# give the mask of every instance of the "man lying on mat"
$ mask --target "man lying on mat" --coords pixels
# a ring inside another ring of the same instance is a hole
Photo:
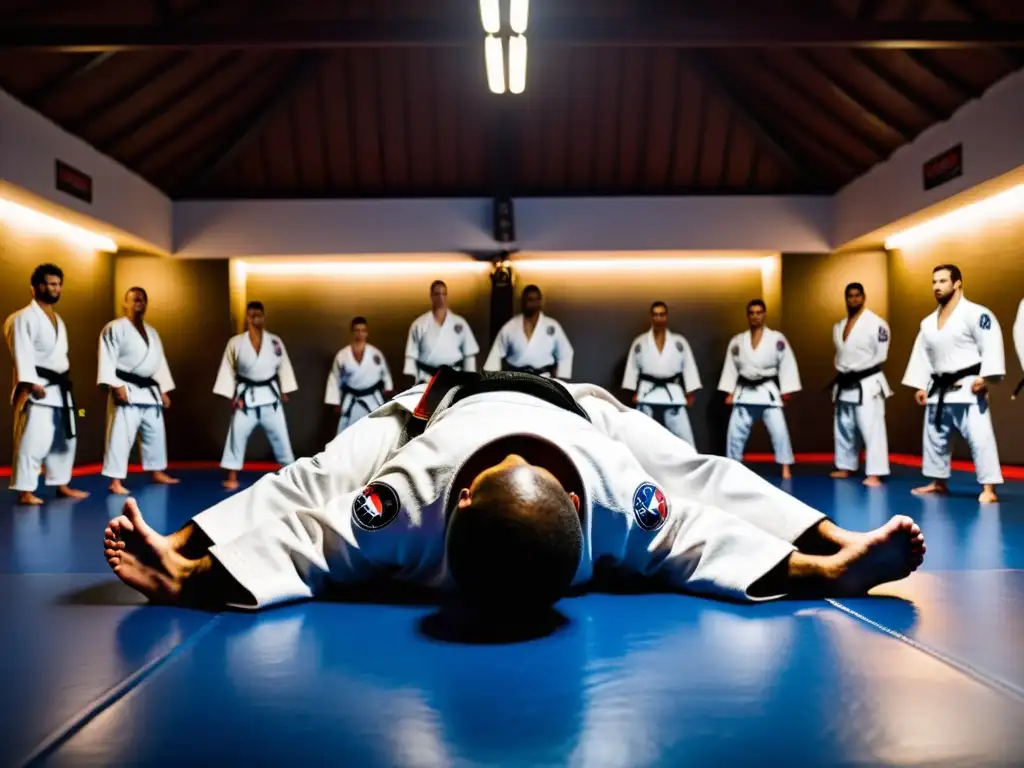
[[[735,461],[701,454],[652,420],[618,403],[608,392],[594,385],[564,384],[525,373],[465,374],[444,368],[425,385],[417,385],[346,430],[315,457],[301,459],[201,513],[175,534],[161,536],[147,525],[133,500],[104,532],[104,550],[115,575],[154,601],[256,609],[324,595],[330,585],[351,585],[387,579],[459,592],[468,602],[510,609],[547,606],[596,575],[645,577],[661,585],[700,595],[754,602],[789,596],[811,597],[861,595],[876,585],[906,577],[922,563],[925,547],[922,532],[909,517],[897,516],[871,533],[847,532]]]

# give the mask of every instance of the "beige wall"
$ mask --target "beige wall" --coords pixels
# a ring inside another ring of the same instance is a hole
[[[38,264],[50,262],[61,267],[65,275],[63,295],[56,308],[67,326],[72,379],[78,407],[86,412],[78,421],[78,443],[77,460],[79,464],[96,462],[102,459],[105,418],[104,402],[96,386],[98,334],[109,319],[109,298],[112,282],[112,256],[78,247],[61,238],[38,234],[15,223],[0,220],[0,315],[4,318],[28,304],[31,299],[30,275]],[[12,457],[12,411],[8,404],[0,409],[0,465],[9,465]],[[0,353],[4,402],[9,403],[12,364],[8,348],[5,342]]]
[[[1010,393],[1023,374],[1013,346],[1012,329],[1019,303],[1024,296],[1024,218],[1019,216],[987,221],[982,225],[963,227],[958,233],[891,253],[889,261],[890,304],[899,310],[892,320],[893,336],[890,358],[894,360],[892,381],[898,392],[889,413],[889,428],[893,450],[917,453],[921,450],[921,409],[913,404],[911,390],[899,385],[921,319],[936,308],[930,287],[932,267],[944,263],[955,263],[963,272],[965,297],[991,309],[1002,327],[1008,377],[991,395],[992,413],[1001,459],[1004,464],[1024,464],[1024,441],[1021,437],[1021,426],[1024,422],[1024,400],[1010,401]],[[967,448],[958,440],[956,456],[969,458]]]

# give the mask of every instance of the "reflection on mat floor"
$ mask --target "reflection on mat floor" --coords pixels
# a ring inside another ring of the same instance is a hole
[[[0,508],[0,712],[0,765],[137,765],[238,763],[427,766],[498,765],[506,766],[851,765],[1021,764],[1024,754],[1024,484],[1006,484],[998,507],[979,508],[970,476],[955,477],[953,498],[920,500],[908,495],[916,476],[904,470],[882,489],[866,489],[854,481],[832,482],[817,468],[805,468],[786,489],[852,528],[876,527],[894,513],[910,514],[922,524],[928,540],[928,559],[921,573],[861,600],[736,606],[676,595],[592,595],[561,601],[544,637],[508,643],[486,642],[457,616],[412,602],[295,605],[262,614],[211,614],[146,605],[109,575],[101,551],[101,530],[123,501],[104,495],[102,477],[82,479],[94,497],[77,504],[55,501],[40,509]],[[140,503],[156,528],[168,531],[222,497],[217,473],[192,472],[175,488],[147,486],[132,476]]]

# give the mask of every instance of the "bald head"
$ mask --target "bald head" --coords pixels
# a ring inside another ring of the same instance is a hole
[[[477,474],[470,486],[461,490],[457,506],[449,525],[447,547],[449,568],[462,594],[472,603],[501,610],[543,608],[550,606],[567,592],[578,568],[583,550],[583,537],[579,514],[579,497],[566,489],[551,472],[516,455],[510,456]]]

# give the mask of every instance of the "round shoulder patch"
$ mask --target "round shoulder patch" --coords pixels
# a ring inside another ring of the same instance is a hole
[[[554,326],[550,325],[547,328],[547,335],[551,336],[555,335],[556,330]]]
[[[880,325],[878,329],[878,341],[882,343],[889,341],[889,334],[887,329],[885,325]]]
[[[678,340],[675,342],[675,346],[678,352],[683,352],[684,348],[682,341]]]
[[[634,348],[634,353],[638,355],[641,353],[642,348],[640,343],[637,343]]]
[[[280,357],[283,353],[281,344],[278,340],[274,339],[273,342],[273,348],[276,356]]]
[[[382,361],[380,355],[376,353],[373,357],[374,364],[376,365],[380,365]]]
[[[457,323],[454,327],[454,329],[455,333],[460,334],[461,334],[463,330],[463,326],[461,323]]]
[[[987,313],[981,313],[979,320],[979,325],[981,329],[985,330],[989,330],[992,325],[992,321],[990,315]]]
[[[653,531],[660,529],[663,525],[668,515],[668,502],[662,490],[653,483],[645,482],[640,485],[634,493],[632,503],[634,516],[638,525],[644,530]]]
[[[367,531],[379,530],[387,526],[397,517],[400,507],[398,496],[395,490],[385,483],[373,483],[368,486],[354,499],[352,507],[352,515],[354,523],[360,528]]]
[[[776,346],[778,351],[782,351],[786,349],[786,345],[785,341],[780,339],[779,341],[778,339]]]
[[[740,352],[739,347],[738,345],[734,345],[731,350],[731,354],[734,356],[738,356]]]

